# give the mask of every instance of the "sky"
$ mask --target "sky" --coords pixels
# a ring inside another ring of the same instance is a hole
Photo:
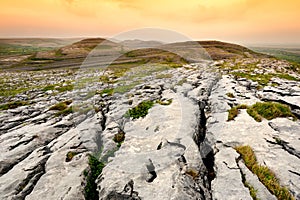
[[[283,1],[273,0],[165,0],[0,0],[0,37],[110,37],[121,32],[147,27],[159,28],[172,30],[185,35],[190,38],[197,40],[218,40],[242,43],[253,43],[300,44],[300,0],[285,0]]]

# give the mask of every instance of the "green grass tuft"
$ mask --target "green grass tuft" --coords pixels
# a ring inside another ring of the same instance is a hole
[[[145,117],[148,113],[148,111],[152,106],[153,108],[154,102],[152,101],[144,101],[140,103],[135,107],[133,108],[128,110],[128,112],[124,115],[127,116],[134,118],[132,119],[137,119],[141,117]]]
[[[30,103],[26,101],[13,101],[15,102],[11,102],[4,104],[0,105],[0,110],[5,110],[12,109],[22,106],[29,105]]]
[[[248,106],[243,104],[233,107],[229,110],[228,111],[228,120],[226,121],[230,121],[235,119],[234,118],[238,115],[240,109],[247,109]]]
[[[244,185],[249,189],[250,195],[251,196],[253,200],[259,200],[257,197],[257,190],[255,190],[255,188],[247,182],[245,182]]]
[[[99,199],[99,195],[97,191],[97,185],[95,182],[97,178],[101,173],[105,165],[104,163],[99,161],[95,156],[90,155],[89,158],[88,165],[89,163],[89,172],[86,172],[85,170],[86,180],[86,184],[84,188],[85,199],[92,200]]]
[[[43,88],[42,87],[42,91],[47,92],[45,91],[52,90],[57,90],[59,92],[63,92],[70,91],[74,89],[74,86],[70,84],[63,86],[62,86],[58,84],[51,84],[53,85],[48,85]]]
[[[60,102],[50,107],[49,110],[56,110],[60,111],[64,110],[68,108],[68,105],[72,103],[72,100],[68,100],[66,101]]]
[[[254,152],[250,146],[239,146],[235,148],[236,150],[241,156],[244,161],[245,165],[255,174],[256,174],[259,179],[266,187],[266,188],[280,200],[294,200],[294,198],[286,187],[282,187],[279,182],[274,173],[268,167],[259,165],[257,162],[256,156],[255,156]]]
[[[256,121],[261,122],[262,118],[269,120],[279,117],[293,117],[295,120],[296,118],[291,112],[290,108],[287,106],[279,103],[273,102],[257,102],[257,103],[249,107],[248,107],[247,111],[249,115],[253,117]]]
[[[114,93],[114,88],[106,88],[108,89],[104,89],[98,93],[101,95],[101,96],[105,94],[109,95],[107,96],[112,96]]]
[[[56,110],[60,112],[55,113],[55,115],[56,117],[61,116],[65,116],[73,112],[73,109],[71,105],[69,108],[69,106],[72,102],[72,100],[68,100],[66,101],[60,102],[50,107],[49,110]]]

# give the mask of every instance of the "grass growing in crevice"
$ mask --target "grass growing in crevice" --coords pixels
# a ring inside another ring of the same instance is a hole
[[[265,86],[268,84],[273,76],[274,75],[268,74],[254,74],[243,72],[234,72],[232,73],[235,77],[236,78],[245,78],[259,83],[260,85]]]
[[[276,102],[258,102],[251,106],[248,106],[243,104],[233,107],[229,110],[228,111],[228,121],[234,120],[234,119],[238,114],[240,109],[247,109],[247,113],[252,117],[258,122],[261,122],[263,118],[270,120],[279,117],[291,117],[295,120],[297,119],[291,112],[290,108],[286,105],[281,104]]]
[[[276,178],[275,174],[268,167],[260,165],[257,162],[256,156],[255,156],[254,152],[250,146],[239,146],[234,149],[241,155],[241,156],[245,164],[248,168],[250,170],[255,174],[256,174],[259,179],[266,187],[266,188],[280,200],[294,200],[294,198],[286,187],[282,187],[279,182],[278,178]]]
[[[133,119],[137,119],[141,117],[145,117],[148,113],[148,110],[153,107],[154,103],[153,101],[144,101],[140,103],[135,107],[133,108],[128,110],[125,115],[125,117],[132,117]]]
[[[247,105],[242,104],[234,107],[233,107],[229,110],[228,111],[228,117],[227,121],[229,121],[234,120],[235,116],[236,118],[239,113],[239,110],[242,109],[247,109]]]
[[[61,116],[65,116],[73,112],[73,108],[70,106],[69,108],[69,106],[72,102],[72,100],[68,100],[66,101],[60,102],[50,107],[49,110],[56,110],[59,112],[55,113],[55,115],[56,117]]]
[[[260,122],[262,121],[262,118],[269,120],[279,117],[292,117],[293,119],[297,119],[296,118],[291,112],[290,108],[286,105],[281,104],[276,102],[257,102],[257,103],[249,107],[248,106],[247,113],[257,121]]]
[[[299,81],[299,79],[288,74],[283,73],[269,74],[253,74],[250,72],[235,72],[231,73],[236,77],[234,78],[246,78],[246,79],[258,82],[260,85],[264,86],[268,85],[272,78],[275,77],[282,79],[295,81]]]
[[[13,101],[15,102],[10,102],[3,104],[0,105],[0,110],[2,110],[15,109],[15,108],[31,104],[27,101]]]
[[[69,106],[72,102],[72,100],[68,100],[66,101],[60,102],[50,107],[49,110],[56,110],[60,111],[64,110],[68,108],[68,104]]]
[[[72,113],[73,113],[73,108],[71,107],[69,107],[65,109],[56,113],[55,115],[56,117],[61,116],[66,116]]]
[[[97,189],[97,185],[95,182],[97,178],[101,173],[103,169],[105,166],[105,164],[97,159],[95,156],[91,155],[90,154],[88,161],[89,167],[89,171],[84,171],[84,175],[86,176],[86,184],[84,188],[84,192],[85,198],[87,200],[94,200],[99,199],[99,195]]]
[[[247,182],[244,183],[245,187],[247,187],[249,189],[250,195],[251,196],[253,200],[259,200],[257,197],[257,190],[255,190],[255,188]]]

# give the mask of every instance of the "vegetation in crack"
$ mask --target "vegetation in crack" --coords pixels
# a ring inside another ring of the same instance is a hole
[[[73,112],[73,108],[70,106],[69,106],[72,102],[72,100],[68,100],[66,101],[60,102],[50,107],[49,110],[56,110],[59,112],[55,113],[55,115],[56,117],[61,116],[65,116]]]
[[[248,106],[243,104],[239,105],[233,107],[229,110],[228,111],[228,117],[227,121],[230,121],[235,119],[235,116],[236,118],[238,114],[240,109],[247,109]]]
[[[125,117],[132,117],[133,119],[137,119],[141,117],[143,118],[144,117],[148,114],[148,110],[153,107],[154,103],[153,101],[144,101],[140,103],[135,107],[132,107],[134,108],[128,110],[125,114]]]
[[[245,164],[248,168],[250,170],[255,174],[256,174],[259,179],[266,187],[266,188],[280,200],[294,200],[294,198],[286,187],[282,187],[279,182],[278,178],[276,177],[274,172],[269,169],[268,167],[258,164],[256,157],[254,153],[254,152],[250,146],[239,146],[235,148],[236,150],[241,156]]]
[[[251,184],[247,182],[245,175],[242,170],[239,164],[239,162],[241,158],[239,157],[236,161],[237,165],[239,168],[242,180],[243,183],[245,187],[247,187],[253,200],[259,200],[257,196],[257,191]]]
[[[14,102],[10,102],[3,104],[0,105],[0,110],[5,110],[17,108],[23,106],[31,104],[27,101],[12,101]]]
[[[257,103],[247,108],[247,113],[257,121],[260,122],[262,121],[262,118],[269,120],[279,117],[291,117],[295,120],[296,118],[291,112],[290,108],[286,105],[274,102],[257,102]]]
[[[89,171],[85,170],[84,173],[85,177],[86,175],[86,183],[84,189],[85,200],[98,200],[99,198],[99,197],[97,190],[97,185],[95,182],[97,178],[101,173],[103,169],[105,166],[105,164],[97,159],[95,156],[91,155],[90,154],[88,162],[89,166]]]
[[[259,200],[261,199],[257,198],[257,190],[255,190],[255,188],[246,181],[244,183],[245,187],[247,187],[249,189],[250,195],[251,196],[253,200]]]
[[[296,117],[291,113],[291,109],[286,105],[281,104],[276,102],[258,102],[251,106],[248,106],[243,104],[232,107],[228,112],[228,121],[234,120],[237,115],[239,114],[239,110],[242,109],[247,109],[247,113],[255,120],[258,122],[261,122],[263,117],[264,118],[268,120],[271,120],[275,118],[282,117],[292,117],[296,121]]]
[[[49,110],[56,110],[60,111],[64,110],[68,108],[68,104],[69,106],[72,102],[72,100],[68,100],[66,101],[60,102],[50,107]]]

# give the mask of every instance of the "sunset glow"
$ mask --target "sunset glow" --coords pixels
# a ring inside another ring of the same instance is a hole
[[[265,0],[195,0],[184,1],[164,0],[154,0],[150,1],[146,0],[37,0],[0,0],[1,11],[0,12],[0,22],[1,26],[0,37],[64,37],[111,36],[120,32],[138,28],[149,27],[156,27],[169,29],[180,32],[192,38],[202,40],[207,39],[211,39],[240,42],[256,43],[300,43],[300,11],[300,0],[287,0],[283,1]]]

